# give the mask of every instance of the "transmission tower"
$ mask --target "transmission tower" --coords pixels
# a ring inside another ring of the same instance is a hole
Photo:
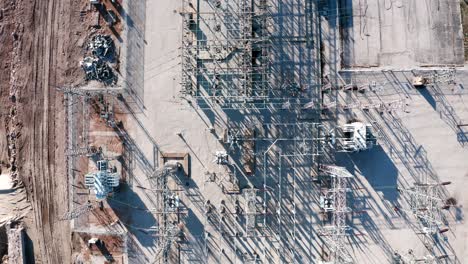
[[[167,263],[167,253],[169,252],[171,244],[179,237],[180,229],[177,225],[176,225],[172,223],[163,228],[161,228],[160,231],[163,235],[159,237],[163,238],[159,244],[159,246],[155,255],[154,261],[152,263],[156,263],[163,258],[164,263]]]
[[[168,185],[169,176],[173,175],[178,168],[178,164],[166,163],[163,167],[155,170],[149,178],[152,189],[155,191],[155,195],[157,199],[158,212],[160,216],[159,221],[160,226],[159,229],[160,234],[158,242],[158,249],[155,255],[152,263],[159,263],[160,260],[163,263],[168,263],[168,260],[170,248],[173,242],[179,237],[180,229],[177,224],[179,220],[179,197],[172,191],[171,191]],[[177,221],[176,221],[170,217],[175,214],[177,215]]]
[[[402,209],[408,211],[414,215],[418,220],[421,226],[422,233],[428,235],[432,235],[442,231],[440,228],[443,223],[443,214],[442,210],[447,208],[444,199],[442,199],[442,194],[440,188],[441,186],[449,184],[449,182],[442,182],[444,183],[428,184],[417,183],[409,188],[399,188],[398,190],[406,196],[409,203],[409,209]]]
[[[83,204],[64,214],[60,219],[61,220],[70,220],[78,218],[78,217],[87,213],[91,211],[95,208],[95,203],[89,201],[84,204]]]
[[[352,259],[345,249],[345,242],[346,232],[349,228],[346,223],[346,214],[350,212],[350,210],[347,206],[346,191],[347,193],[347,180],[353,176],[345,168],[336,166],[325,165],[321,165],[320,170],[330,176],[331,180],[331,184],[328,193],[331,198],[332,206],[329,211],[331,214],[331,221],[329,225],[325,226],[322,234],[326,245],[329,249],[331,253],[330,256],[332,263],[352,263]]]

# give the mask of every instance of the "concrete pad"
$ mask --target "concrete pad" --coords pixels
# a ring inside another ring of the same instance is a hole
[[[460,7],[459,1],[406,0],[392,1],[380,0],[374,1],[344,0],[341,6],[341,18],[343,46],[343,57],[344,67],[371,67],[388,66],[397,67],[445,65],[462,65],[464,61],[463,50],[463,40],[461,24]]]

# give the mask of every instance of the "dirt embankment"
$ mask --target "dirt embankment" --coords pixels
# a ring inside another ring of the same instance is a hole
[[[463,32],[464,42],[464,47],[465,61],[467,61],[468,59],[468,1],[464,0],[460,0],[461,11],[462,21]]]
[[[75,82],[81,78],[78,61],[82,53],[82,39],[87,29],[83,27],[82,10],[86,8],[86,0],[2,0],[0,4],[0,133],[0,168],[17,172],[16,177],[24,183],[29,201],[33,209],[32,213],[25,217],[26,232],[30,242],[27,246],[30,251],[29,263],[70,263],[71,252],[69,223],[65,221],[58,221],[59,216],[68,210],[67,179],[64,151],[66,141],[65,112],[63,96],[56,88]],[[12,153],[16,155],[12,164]],[[16,149],[13,153],[11,145]]]

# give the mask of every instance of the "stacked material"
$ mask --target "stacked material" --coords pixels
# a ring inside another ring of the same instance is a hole
[[[92,55],[98,58],[102,59],[113,60],[115,57],[115,47],[114,43],[112,39],[109,35],[99,35],[92,36],[91,40],[88,45],[88,49],[92,52]]]
[[[80,65],[86,73],[86,80],[96,80],[101,82],[107,85],[114,85],[117,81],[117,77],[114,73],[110,66],[102,60],[98,58],[92,57],[85,57],[80,63]]]
[[[115,47],[114,43],[112,39],[109,35],[94,35],[88,44],[88,49],[92,55],[84,57],[84,59],[80,62],[80,66],[82,67],[85,72],[87,81],[91,80],[95,80],[103,83],[106,85],[115,85],[117,81],[117,76],[112,69],[108,63],[109,63],[115,60]]]

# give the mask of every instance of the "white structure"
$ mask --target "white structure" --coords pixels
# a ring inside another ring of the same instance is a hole
[[[320,207],[326,212],[331,212],[335,210],[333,192],[329,192],[324,195],[321,195],[320,198]]]
[[[348,152],[356,152],[364,150],[370,149],[374,146],[376,142],[376,138],[373,131],[372,125],[368,124],[365,124],[361,122],[352,122],[352,123],[344,125],[343,130],[344,138],[343,136],[342,143],[343,149]]]
[[[215,156],[216,158],[212,161],[215,163],[219,165],[222,165],[230,163],[228,161],[229,157],[226,151],[216,151]]]
[[[352,263],[352,258],[346,250],[345,242],[347,234],[346,233],[349,228],[346,222],[346,214],[351,211],[347,204],[346,192],[348,191],[347,182],[354,176],[343,167],[324,165],[320,165],[320,171],[331,177],[331,187],[328,191],[327,195],[324,198],[324,204],[322,208],[326,212],[331,212],[331,223],[327,225],[323,226],[322,237],[325,243],[330,251],[331,263]],[[330,198],[330,200],[326,202],[325,198]]]
[[[97,162],[98,170],[97,172],[91,173],[85,175],[85,186],[91,189],[95,192],[97,200],[102,200],[106,199],[107,195],[112,191],[114,187],[118,187],[119,183],[120,175],[108,167],[108,160],[102,160]]]

